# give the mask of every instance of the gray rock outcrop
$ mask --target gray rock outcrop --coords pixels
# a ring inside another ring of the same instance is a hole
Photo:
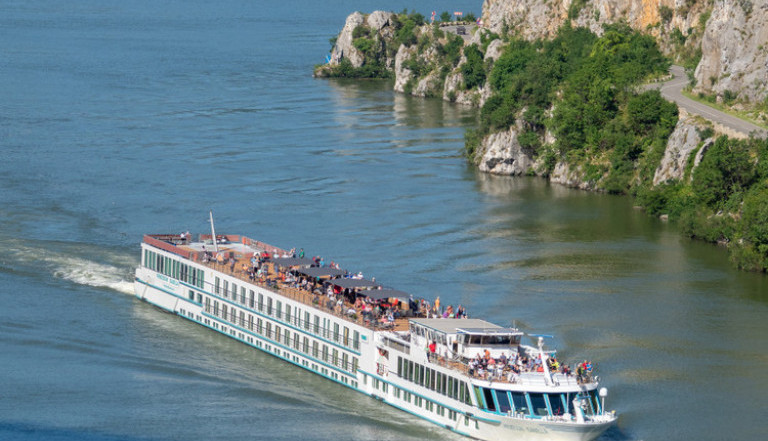
[[[535,161],[520,145],[517,138],[517,128],[512,127],[505,131],[491,134],[483,140],[482,151],[482,155],[479,161],[479,169],[484,172],[505,175],[522,175],[530,173],[534,169]]]
[[[654,175],[653,182],[654,186],[670,181],[678,181],[683,179],[686,166],[692,152],[698,148],[701,141],[699,133],[699,127],[690,116],[681,116],[673,132],[670,136],[661,162]]]
[[[695,72],[697,83],[694,92],[714,93],[721,96],[727,93],[736,94],[740,98],[753,102],[764,101],[768,95],[768,31],[768,0],[735,1],[717,0],[705,28],[701,44],[702,58]]]
[[[333,65],[340,63],[343,58],[349,60],[353,67],[361,67],[364,61],[364,56],[353,44],[353,30],[365,22],[365,17],[360,12],[354,12],[347,17],[345,24],[337,38],[336,42],[332,50],[329,64]]]

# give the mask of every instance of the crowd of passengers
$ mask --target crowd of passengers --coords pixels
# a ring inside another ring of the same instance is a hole
[[[470,376],[491,381],[498,380],[504,380],[515,383],[521,373],[534,372],[544,372],[545,367],[540,356],[531,357],[518,347],[518,351],[509,357],[504,354],[497,358],[491,357],[490,351],[486,350],[482,356],[479,352],[476,357],[470,360],[468,364],[468,369]],[[573,370],[565,363],[561,363],[554,357],[547,357],[546,368],[552,373],[560,373],[568,377],[573,376],[575,372],[577,382],[582,383],[590,381],[593,367],[591,362],[586,360],[580,363],[576,363]]]
[[[237,261],[232,257],[227,258],[225,253],[213,254],[203,248],[203,262],[212,262],[224,269],[228,268],[233,275],[239,273],[253,282],[260,282],[272,286],[292,287],[312,294],[314,304],[336,314],[362,318],[363,323],[389,328],[394,326],[395,320],[401,317],[456,318],[467,318],[467,313],[464,307],[460,305],[456,308],[451,305],[441,309],[439,295],[433,304],[423,299],[415,300],[410,296],[407,307],[398,299],[374,299],[365,295],[365,291],[359,291],[334,285],[333,279],[325,280],[307,276],[294,269],[284,269],[268,265],[274,258],[304,258],[305,254],[303,248],[296,252],[295,248],[288,251],[281,251],[277,249],[272,251],[254,252],[248,263],[244,262],[237,268]],[[332,261],[327,265],[321,256],[311,257],[313,267],[324,267],[340,269],[339,265]],[[345,272],[340,278],[363,279],[363,274]],[[375,283],[375,277],[370,280]]]

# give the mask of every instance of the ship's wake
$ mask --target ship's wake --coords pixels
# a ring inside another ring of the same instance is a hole
[[[12,239],[0,240],[0,246],[7,251],[0,260],[0,269],[6,272],[28,274],[37,276],[47,275],[81,285],[108,289],[127,294],[133,294],[133,271],[138,263],[135,257],[125,252],[113,249],[105,249],[89,244]]]

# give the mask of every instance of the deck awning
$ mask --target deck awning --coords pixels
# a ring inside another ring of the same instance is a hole
[[[343,270],[327,267],[311,267],[309,268],[302,268],[297,270],[298,273],[303,274],[310,277],[334,277],[343,275],[346,272]]]
[[[329,280],[329,283],[342,288],[370,288],[378,286],[375,282],[365,279],[339,278],[341,279],[335,279]]]
[[[273,263],[281,267],[308,267],[313,264],[312,259],[306,258],[301,258],[288,257],[284,258],[278,258],[270,259]]]
[[[362,292],[361,294],[375,300],[394,298],[407,302],[410,298],[410,294],[402,291],[389,289],[373,289]]]

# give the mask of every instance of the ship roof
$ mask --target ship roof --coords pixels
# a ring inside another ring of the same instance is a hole
[[[458,319],[424,318],[411,318],[410,322],[444,333],[456,333],[460,331],[469,329],[498,332],[507,329],[500,326],[484,320],[467,318]]]

